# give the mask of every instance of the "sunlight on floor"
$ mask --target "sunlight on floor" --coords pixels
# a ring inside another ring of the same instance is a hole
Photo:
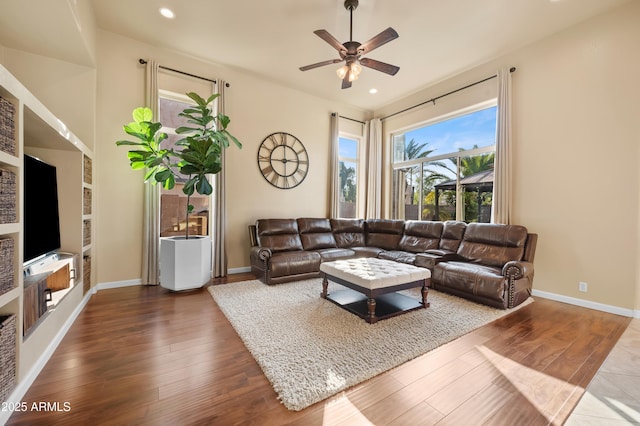
[[[483,346],[477,346],[477,348],[523,397],[527,399],[534,408],[546,418],[549,422],[553,421],[569,396],[575,392],[583,392],[582,388],[576,386],[538,371],[534,369],[528,368]],[[554,398],[553,395],[564,395],[560,398]]]
[[[324,404],[323,425],[329,426],[344,423],[348,418],[348,425],[374,425],[361,412],[349,399],[344,392],[329,400],[330,401]]]

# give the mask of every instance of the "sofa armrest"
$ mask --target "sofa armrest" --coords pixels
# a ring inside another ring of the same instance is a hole
[[[534,270],[533,263],[529,262],[519,261],[509,261],[503,266],[502,271],[502,275],[510,279],[517,280],[527,276],[533,275]]]
[[[250,255],[252,258],[259,259],[265,261],[271,258],[272,256],[272,252],[269,248],[261,247],[251,247],[250,251],[251,249]]]
[[[417,253],[416,255],[414,264],[417,266],[424,267],[431,270],[435,267],[438,263],[457,259],[459,257],[454,253],[449,251],[443,250],[437,250],[428,250],[423,253]]]

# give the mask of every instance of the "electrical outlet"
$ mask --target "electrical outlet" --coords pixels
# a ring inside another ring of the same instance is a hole
[[[579,291],[582,292],[587,292],[588,290],[588,284],[585,282],[579,282]]]

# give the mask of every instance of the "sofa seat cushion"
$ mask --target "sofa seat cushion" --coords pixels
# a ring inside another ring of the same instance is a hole
[[[339,260],[343,259],[347,259],[351,258],[356,257],[356,253],[353,249],[339,248],[329,248],[317,250],[321,257],[322,262]]]
[[[433,272],[432,286],[437,289],[442,286],[461,292],[503,302],[507,284],[507,280],[502,276],[500,268],[470,263],[453,261],[448,261],[435,265]]]
[[[319,253],[314,251],[293,251],[289,252],[278,252],[273,254],[270,260],[271,266],[271,277],[278,277],[301,274],[319,271],[321,261],[321,257]]]
[[[402,263],[414,265],[416,257],[416,253],[412,253],[403,251],[397,251],[384,251],[380,253],[377,257],[383,259],[390,260]]]

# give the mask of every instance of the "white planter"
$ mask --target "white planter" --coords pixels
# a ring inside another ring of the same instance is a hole
[[[188,239],[184,237],[161,237],[160,242],[160,283],[162,287],[175,291],[199,288],[211,280],[212,256],[212,247],[211,238],[207,236],[193,236]]]

